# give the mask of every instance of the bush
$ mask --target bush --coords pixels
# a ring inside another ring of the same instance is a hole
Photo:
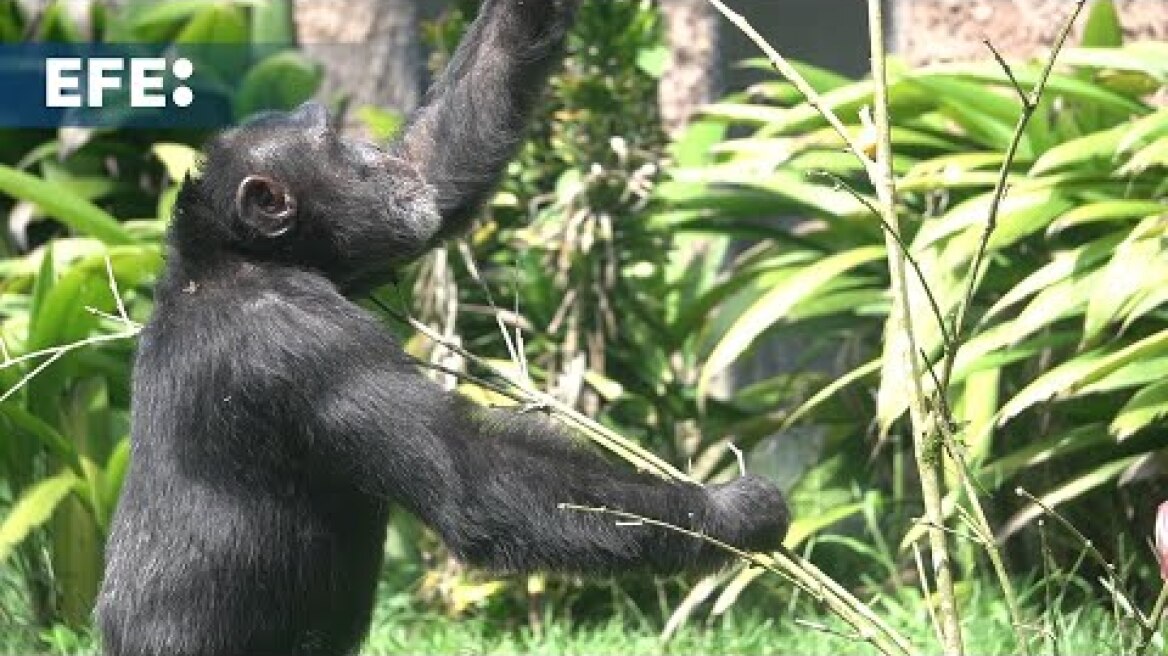
[[[1100,20],[1091,20],[1082,47],[1066,50],[1009,169],[1009,189],[986,253],[988,268],[973,287],[973,335],[958,352],[951,400],[965,449],[980,485],[987,493],[1022,485],[1081,523],[1090,538],[1112,550],[1143,543],[1147,521],[1131,523],[1129,508],[1146,520],[1154,509],[1116,493],[1116,484],[1151,490],[1147,475],[1165,453],[1168,359],[1165,170],[1168,160],[1168,111],[1145,100],[1165,86],[1167,45],[1153,42],[1101,48],[1092,44],[1117,42]],[[658,197],[667,208],[654,218],[674,232],[731,231],[762,239],[725,272],[718,296],[700,304],[720,309],[724,318],[705,324],[698,394],[709,397],[715,376],[752,355],[754,346],[775,333],[808,335],[815,346],[851,354],[851,370],[828,384],[806,392],[778,426],[817,425],[828,434],[824,465],[838,449],[867,443],[876,458],[869,479],[904,502],[908,440],[903,440],[911,376],[884,352],[895,341],[887,326],[889,299],[883,235],[863,170],[821,116],[786,82],[765,82],[711,107],[688,139],[711,150],[709,158],[672,170]],[[966,274],[981,242],[995,183],[1020,110],[1014,83],[989,57],[986,63],[893,68],[889,82],[896,171],[907,247],[932,291],[931,300],[910,270],[911,309],[921,349],[936,363],[946,345],[941,329],[965,294]],[[871,138],[861,109],[872,103],[872,81],[853,82],[810,66],[799,67],[860,142]],[[1038,507],[1001,493],[992,497],[997,512],[1010,514],[1000,537],[1010,536],[1042,513]],[[1028,64],[1011,69],[1022,89],[1030,89],[1042,67]],[[1055,550],[1073,560],[1081,545],[1056,543]],[[887,514],[887,524],[907,519],[904,512]],[[974,551],[965,549],[966,567],[973,566]],[[957,509],[960,494],[952,493],[948,508]],[[812,510],[796,501],[798,515]]]

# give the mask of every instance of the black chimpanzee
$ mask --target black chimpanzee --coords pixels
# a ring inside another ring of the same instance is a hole
[[[483,409],[428,382],[376,319],[343,296],[385,281],[392,264],[405,262],[464,227],[511,157],[549,69],[556,62],[576,0],[488,0],[440,82],[397,142],[386,151],[334,134],[322,109],[310,104],[289,115],[270,114],[220,136],[208,146],[200,177],[185,182],[175,209],[166,274],[157,286],[155,315],[140,337],[133,388],[133,458],[110,538],[98,613],[106,653],[112,656],[278,656],[354,654],[367,630],[383,550],[389,503],[398,503],[433,527],[455,554],[469,562],[504,571],[549,570],[603,574],[642,566],[660,572],[717,567],[727,555],[699,540],[648,526],[617,526],[608,518],[558,509],[560,501],[617,508],[697,529],[745,549],[777,547],[788,526],[788,510],[778,489],[755,476],[709,487],[665,481],[610,464],[531,413]]]

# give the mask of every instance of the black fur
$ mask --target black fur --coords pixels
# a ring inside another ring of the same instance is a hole
[[[428,382],[377,320],[342,295],[386,279],[390,265],[411,260],[441,238],[462,229],[511,156],[542,81],[557,57],[573,6],[549,0],[489,0],[446,74],[399,142],[385,152],[331,133],[323,110],[311,104],[291,114],[266,116],[225,134],[208,146],[201,176],[185,183],[175,210],[167,272],[157,287],[155,315],[140,337],[133,389],[133,458],[109,542],[98,616],[106,653],[112,656],[275,656],[352,654],[368,629],[390,504],[399,503],[435,529],[459,558],[503,571],[549,570],[604,574],[641,566],[659,572],[719,566],[728,556],[700,541],[652,527],[618,526],[609,518],[557,509],[560,502],[609,506],[698,529],[743,548],[762,549],[778,545],[788,526],[787,508],[776,487],[752,476],[711,488],[662,481],[609,463],[536,415],[483,409]]]

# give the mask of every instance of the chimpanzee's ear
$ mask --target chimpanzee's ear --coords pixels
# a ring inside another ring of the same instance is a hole
[[[250,175],[243,179],[238,188],[236,195],[236,210],[240,220],[264,237],[273,238],[285,234],[293,227],[297,212],[297,200],[285,185],[270,177],[259,175]]]

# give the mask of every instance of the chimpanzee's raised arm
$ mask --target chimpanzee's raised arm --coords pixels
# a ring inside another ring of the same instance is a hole
[[[393,151],[418,166],[424,180],[434,189],[443,224],[434,241],[463,231],[475,211],[491,191],[523,138],[524,128],[552,67],[560,58],[565,35],[579,0],[485,0],[479,15],[460,44],[445,72],[427,95],[422,107],[413,115]]]

